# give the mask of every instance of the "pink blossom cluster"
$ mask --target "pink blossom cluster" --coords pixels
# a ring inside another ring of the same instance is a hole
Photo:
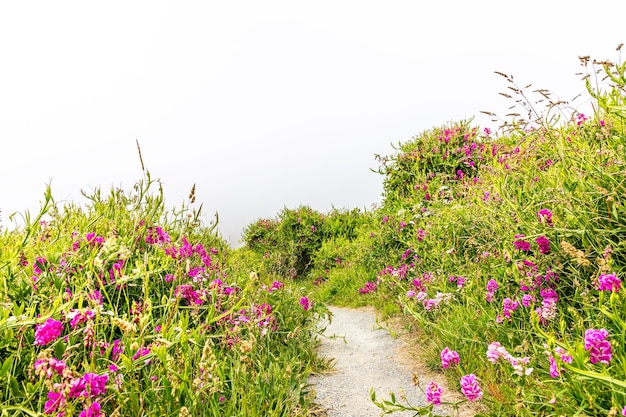
[[[491,302],[493,301],[495,297],[495,293],[498,289],[499,287],[497,281],[493,279],[490,279],[487,284],[486,287],[487,290],[486,295],[486,300],[487,302]]]
[[[612,357],[612,348],[610,342],[607,340],[608,336],[608,331],[605,329],[589,329],[585,331],[584,345],[585,349],[590,353],[590,362],[593,364],[597,363],[608,364]]]
[[[442,387],[437,384],[432,380],[428,385],[425,392],[426,400],[430,403],[436,406],[441,405],[441,396],[443,392]]]
[[[554,349],[554,354],[548,350],[547,351],[548,345],[543,346],[547,349],[543,352],[545,352],[549,359],[549,373],[552,378],[556,378],[560,376],[560,372],[559,365],[556,360],[555,355],[559,357],[562,362],[568,364],[572,363],[573,359],[572,355],[569,354],[565,348],[558,346]]]
[[[446,347],[441,351],[441,356],[442,368],[446,369],[452,365],[456,365],[460,363],[460,358],[458,352],[452,350],[447,347]]]
[[[541,209],[537,214],[537,215],[539,219],[540,223],[544,223],[544,221],[547,226],[553,226],[553,217],[552,212],[548,209]]]
[[[300,298],[300,304],[305,311],[308,311],[312,305],[310,300],[305,296],[304,296]]]
[[[415,296],[417,300],[421,302],[425,310],[429,311],[438,309],[439,305],[442,303],[446,303],[454,298],[454,294],[450,293],[443,293],[438,291],[434,298],[428,298],[427,292],[421,291],[417,294],[413,291],[409,291],[406,295],[410,298]]]
[[[510,354],[505,347],[504,347],[498,342],[492,342],[488,347],[486,356],[491,363],[496,364],[501,359],[509,363],[513,367],[516,374],[521,376],[524,375],[530,375],[534,369],[527,366],[530,362],[530,357],[517,358]]]
[[[59,321],[49,318],[44,323],[36,325],[35,334],[35,338],[34,345],[46,345],[52,342],[58,338],[61,334],[63,330],[63,324]]]
[[[464,376],[460,379],[461,391],[470,402],[481,399],[483,395],[482,389],[480,387],[477,379],[474,374],[469,374]]]
[[[621,280],[615,276],[617,274],[612,273],[610,274],[602,274],[598,277],[596,289],[602,291],[607,291],[618,292],[621,287]]]
[[[359,289],[359,293],[364,294],[377,291],[378,288],[376,283],[374,282],[366,282],[364,286],[363,287]]]

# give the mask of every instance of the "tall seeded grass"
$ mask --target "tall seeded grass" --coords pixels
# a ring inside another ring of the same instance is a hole
[[[302,305],[300,290],[282,282],[259,278],[249,257],[234,254],[214,231],[215,224],[202,225],[199,211],[190,208],[195,192],[181,209],[165,210],[159,183],[147,175],[129,192],[114,188],[107,195],[98,190],[88,196],[88,204],[83,209],[72,205],[58,208],[48,188],[41,212],[33,219],[25,215],[26,226],[15,230],[3,229],[0,238],[0,388],[1,415],[159,416],[216,415],[241,416],[282,416],[305,415],[310,398],[305,378],[322,364],[314,357],[312,331],[320,306]]]

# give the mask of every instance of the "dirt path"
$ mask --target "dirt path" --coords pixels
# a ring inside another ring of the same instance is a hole
[[[399,339],[394,338],[376,322],[376,315],[374,309],[355,309],[331,307],[332,321],[327,327],[321,341],[320,356],[334,359],[334,369],[327,374],[312,376],[310,382],[315,385],[316,403],[326,412],[328,417],[357,417],[380,416],[383,412],[370,400],[370,389],[375,389],[378,401],[390,398],[390,392],[394,392],[399,399],[402,394],[413,405],[428,405],[422,392],[414,383],[414,374],[419,375],[420,385],[425,388],[432,378],[441,385],[443,380],[424,375],[426,371],[424,367],[420,367],[408,353],[407,345]],[[402,417],[415,415],[414,411],[402,411],[391,415]],[[447,415],[451,411],[443,407],[437,415]],[[475,415],[464,412],[460,416]]]

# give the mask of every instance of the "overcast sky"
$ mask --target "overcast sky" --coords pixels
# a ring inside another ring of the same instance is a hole
[[[377,166],[374,155],[393,153],[392,145],[450,121],[472,118],[482,127],[490,125],[481,109],[504,114],[509,103],[499,95],[508,85],[494,70],[512,74],[519,83],[549,89],[565,100],[583,92],[578,55],[588,55],[600,59],[618,60],[617,44],[626,42],[625,1],[466,1],[335,1],[286,1],[106,1],[28,1],[0,3],[0,214],[3,227],[10,227],[9,213],[37,209],[48,182],[57,201],[84,202],[80,191],[101,187],[106,193],[113,186],[128,189],[142,176],[135,140],[139,140],[146,169],[163,183],[167,207],[180,206],[196,182],[197,206],[202,202],[207,222],[218,211],[222,236],[237,246],[243,228],[260,217],[273,217],[283,208],[305,204],[323,212],[335,208],[366,208],[381,201],[382,177],[369,171]]]

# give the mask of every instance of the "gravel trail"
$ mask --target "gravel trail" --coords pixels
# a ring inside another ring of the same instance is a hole
[[[328,417],[357,417],[380,416],[383,412],[370,400],[370,389],[375,389],[378,401],[390,398],[390,392],[394,392],[398,399],[403,393],[411,404],[423,406],[427,403],[421,390],[413,385],[414,369],[407,364],[406,353],[401,352],[401,343],[376,323],[376,315],[374,309],[357,309],[330,307],[332,318],[330,325],[327,320],[320,325],[328,324],[321,340],[320,353],[322,357],[334,359],[334,368],[326,374],[312,376],[309,382],[314,385],[316,394],[316,403],[326,411]],[[405,411],[392,414],[394,416],[414,416],[415,412]],[[420,379],[420,384],[425,387],[428,382]]]

